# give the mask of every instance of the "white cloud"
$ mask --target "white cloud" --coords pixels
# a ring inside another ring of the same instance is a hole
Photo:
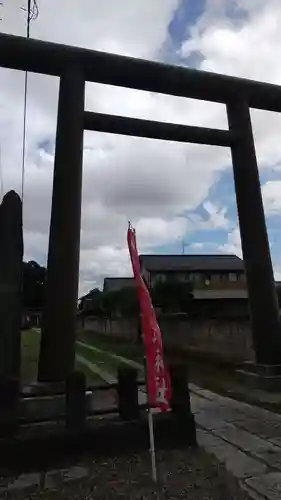
[[[230,232],[228,233],[227,242],[227,243],[218,246],[218,250],[223,253],[227,253],[236,255],[242,258],[242,256],[241,241],[239,228],[235,228]]]
[[[229,152],[221,148],[202,147],[193,145],[175,144],[94,133],[84,133],[84,154],[80,289],[85,289],[90,281],[97,282],[105,275],[129,271],[126,247],[126,232],[128,219],[132,220],[137,228],[139,242],[142,249],[149,249],[153,246],[172,242],[194,225],[178,215],[187,209],[193,209],[207,197],[209,188],[215,181],[217,175],[229,162]],[[60,19],[66,3],[56,4],[56,18],[50,18],[54,2],[41,1],[40,6],[40,18],[31,26],[34,37],[117,52],[142,57],[156,58],[167,35],[167,26],[177,2],[169,0],[155,2],[150,7],[142,2],[134,1],[134,9],[130,6],[127,12],[114,2],[107,1],[96,12],[94,24],[88,21],[93,3],[85,2],[87,9],[78,11],[78,3],[68,2],[67,21],[62,28]],[[50,211],[54,152],[51,147],[46,153],[41,142],[53,142],[55,134],[58,88],[58,79],[39,75],[28,75],[28,143],[25,180],[24,203],[25,253],[28,258],[32,257],[44,261],[46,257]],[[223,106],[170,97],[94,84],[87,84],[86,109],[174,122],[226,127],[225,114]],[[21,157],[23,90],[23,74],[1,69],[0,126],[0,139],[2,143],[5,189],[13,187],[20,191],[21,179]],[[21,14],[14,12],[15,18],[4,25],[5,31],[23,34]],[[134,27],[136,23],[139,38],[135,37]]]
[[[280,30],[281,16],[281,4],[279,0],[268,0],[264,2],[260,0],[236,0],[232,2],[223,0],[209,0],[206,4],[206,8],[203,14],[191,30],[191,36],[182,44],[181,51],[182,56],[187,57],[198,52],[202,57],[200,69],[274,83],[281,84],[281,67],[277,63],[281,49],[281,34]],[[279,140],[281,128],[281,115],[257,110],[251,111],[258,158],[260,166],[272,165],[280,160],[280,153]],[[230,5],[241,9],[239,18],[235,17],[229,18],[228,11]]]
[[[275,280],[281,282],[281,267],[277,267],[276,269],[275,267],[274,274]]]
[[[281,180],[276,180],[274,181],[268,181],[262,186],[262,190],[263,200],[265,211],[267,215],[281,214]]]
[[[227,253],[236,255],[241,258],[243,258],[241,244],[240,232],[238,227],[236,227],[228,233],[227,238],[227,242],[217,247],[218,251],[223,253]],[[281,270],[280,261],[279,259],[274,267],[274,277],[276,281],[281,281]],[[271,248],[273,246],[274,242],[269,242]]]
[[[217,206],[217,205],[210,201],[207,201],[203,203],[203,207],[207,213],[208,213],[209,217],[208,223],[211,228],[216,229],[227,229],[229,226],[229,221],[226,216],[227,209],[224,207],[221,208]]]
[[[231,2],[223,0],[207,0],[204,12],[189,32],[190,37],[182,44],[181,53],[184,58],[198,53],[201,57],[200,69],[269,82],[281,85],[281,68],[277,63],[281,49],[281,33],[279,28],[281,20],[281,4],[279,0],[269,0],[265,2],[261,0],[235,0]],[[281,115],[252,109],[251,114],[258,161],[260,167],[280,170],[280,145]],[[262,188],[266,215],[280,214],[280,198],[281,190],[280,181],[268,181]],[[239,230],[237,228],[228,233],[228,242],[220,247],[221,250],[242,256]],[[280,268],[280,256],[275,263],[276,269]],[[229,16],[230,6],[236,15]]]
[[[36,38],[101,50],[146,58],[153,58],[165,40],[169,21],[178,5],[178,0],[155,0],[151,2],[144,2],[140,0],[118,0],[118,3],[113,0],[85,0],[81,3],[74,0],[60,0],[39,0],[39,17],[31,26],[32,36]],[[22,0],[13,0],[6,3],[5,8],[2,12],[2,18],[1,31],[24,36],[26,31],[25,22],[25,12],[21,10]]]
[[[80,291],[97,286],[104,275],[122,275],[130,272],[126,240],[127,220],[131,219],[137,229],[138,240],[141,251],[172,242],[194,228],[229,228],[225,209],[206,201],[204,206],[209,218],[205,221],[193,212],[186,218],[181,215],[188,210],[192,211],[208,197],[209,189],[230,162],[230,153],[225,149],[121,137],[95,133],[85,133],[80,280]],[[32,25],[32,35],[37,38],[156,60],[168,34],[167,29],[180,0],[155,0],[148,2],[141,0],[98,1],[84,0],[83,5],[73,0],[40,0],[40,17]],[[281,15],[281,6],[276,2],[270,1],[256,8],[257,2],[247,0],[243,6],[249,9],[248,21],[239,23],[226,20],[225,1],[207,2],[207,8],[199,23],[191,31],[192,43],[183,47],[185,51],[199,50],[204,57],[201,68],[281,82],[281,71],[276,63],[279,57],[281,36],[275,26],[273,12],[278,20]],[[25,256],[43,261],[46,257],[50,211],[54,151],[50,148],[45,152],[42,142],[53,143],[55,135],[58,87],[58,79],[40,75],[29,75],[28,100],[28,140],[24,200]],[[88,83],[86,91],[86,109],[130,116],[197,125],[222,128],[227,128],[225,109],[220,105]],[[0,97],[0,136],[5,189],[14,188],[20,191],[23,94],[24,74],[0,69],[1,86]],[[279,135],[280,117],[273,114],[254,112],[253,117],[259,159],[264,165],[280,162]],[[6,4],[1,25],[2,31],[23,35],[25,31],[24,14],[20,8],[21,0],[14,0]],[[250,47],[249,41],[264,40],[260,50],[255,46]],[[266,18],[263,25],[261,16],[262,10]]]
[[[203,248],[203,243],[199,242],[195,242],[191,244],[190,243],[189,248],[196,250],[202,250]]]

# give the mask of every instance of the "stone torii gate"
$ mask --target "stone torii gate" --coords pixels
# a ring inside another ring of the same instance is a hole
[[[58,76],[60,81],[52,204],[48,259],[48,270],[46,303],[43,319],[42,341],[39,368],[39,380],[44,381],[64,381],[74,367],[77,299],[79,264],[83,139],[83,130],[90,130],[175,141],[231,147],[235,186],[243,254],[247,279],[253,338],[257,364],[274,365],[281,364],[281,340],[280,321],[258,172],[250,115],[250,107],[281,113],[281,87],[274,85],[120,56],[4,34],[0,34],[0,66],[8,68]],[[152,121],[88,112],[84,110],[84,93],[86,81],[94,82],[226,104],[229,130],[220,130]]]

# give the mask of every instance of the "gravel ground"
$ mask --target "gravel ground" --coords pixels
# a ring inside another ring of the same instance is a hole
[[[136,455],[124,455],[114,458],[98,457],[93,462],[93,457],[85,457],[75,464],[88,469],[88,476],[82,479],[71,480],[66,483],[61,480],[51,489],[40,489],[32,492],[14,491],[4,495],[0,493],[0,498],[15,499],[44,499],[48,500],[85,499],[107,500],[120,499],[133,499],[144,500],[148,499],[161,500],[185,499],[200,500],[249,500],[247,494],[241,490],[233,476],[226,472],[222,465],[217,462],[215,458],[199,449],[161,451],[157,451],[157,463],[159,482],[158,498],[150,476],[150,458],[148,452]]]

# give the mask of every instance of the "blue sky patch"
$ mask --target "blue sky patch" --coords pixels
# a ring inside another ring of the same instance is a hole
[[[54,138],[46,138],[43,140],[38,142],[37,147],[38,150],[43,150],[48,154],[53,154],[54,152]]]
[[[177,10],[175,11],[174,16],[169,25],[168,30],[168,36],[166,42],[162,48],[163,57],[166,62],[176,64],[182,64],[182,58],[179,51],[183,42],[189,37],[190,30],[204,11],[206,0],[198,0],[194,1],[186,0],[182,0]],[[198,67],[202,59],[199,54],[184,60],[186,65],[187,64],[191,67]]]

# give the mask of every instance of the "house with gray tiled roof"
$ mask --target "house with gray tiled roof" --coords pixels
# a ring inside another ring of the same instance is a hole
[[[247,288],[243,260],[234,255],[225,255],[221,254],[215,255],[145,255],[140,255],[141,270],[144,278],[149,287],[153,287],[158,280],[164,281],[170,278],[178,279],[178,281],[191,282],[193,287],[194,299],[247,299]]]

